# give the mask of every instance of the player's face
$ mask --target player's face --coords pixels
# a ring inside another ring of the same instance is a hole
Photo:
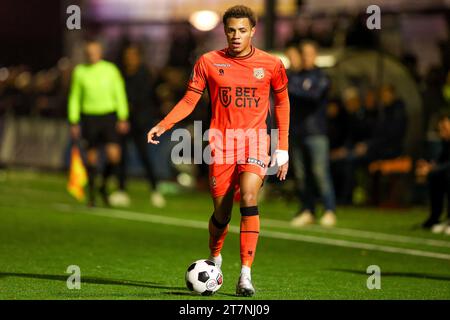
[[[306,44],[302,47],[301,54],[303,65],[304,69],[311,69],[314,67],[317,54],[315,47],[312,45]]]
[[[395,99],[395,95],[393,91],[390,87],[386,86],[383,86],[381,89],[381,99],[383,106],[386,106],[391,104]]]
[[[88,62],[92,64],[97,62],[102,59],[102,48],[100,44],[98,43],[93,42],[86,45],[86,47],[85,51]]]
[[[136,48],[130,47],[131,48],[127,48],[124,53],[124,63],[127,67],[134,68],[138,67],[141,61],[140,60],[140,56],[138,51]]]
[[[298,70],[301,69],[302,65],[301,57],[300,52],[297,48],[294,47],[290,47],[286,49],[285,53],[290,62],[290,69],[294,70]]]
[[[450,141],[450,119],[446,118],[439,121],[438,125],[439,129],[439,134],[441,138],[448,141],[449,139]]]
[[[229,18],[226,23],[225,28],[225,33],[227,38],[228,46],[229,53],[236,56],[245,55],[250,52],[251,40],[255,32],[255,27],[252,27],[249,18]]]

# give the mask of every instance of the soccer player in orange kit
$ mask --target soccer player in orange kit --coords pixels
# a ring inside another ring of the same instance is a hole
[[[227,48],[206,53],[199,58],[194,67],[185,95],[165,118],[148,132],[148,142],[155,144],[160,143],[156,139],[193,111],[206,87],[210,96],[212,113],[209,138],[211,153],[215,159],[209,166],[210,188],[214,205],[214,212],[209,221],[209,235],[210,259],[220,268],[222,264],[221,250],[227,233],[232,210],[234,189],[240,187],[240,210],[241,214],[240,237],[241,272],[236,289],[236,295],[251,296],[256,292],[251,281],[251,268],[254,258],[260,227],[257,200],[259,190],[262,186],[270,159],[268,152],[268,136],[266,130],[266,120],[270,107],[270,90],[274,93],[274,112],[276,124],[279,131],[277,147],[273,154],[270,166],[278,165],[277,176],[280,180],[285,180],[288,168],[289,101],[287,91],[287,79],[284,67],[281,60],[251,45],[251,40],[255,33],[256,17],[250,8],[243,6],[235,6],[228,9],[223,16],[224,29],[228,44]],[[249,138],[252,132],[264,133],[264,137],[255,144],[253,138]],[[245,132],[244,136],[235,132]]]

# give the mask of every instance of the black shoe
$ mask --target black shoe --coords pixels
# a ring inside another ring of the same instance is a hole
[[[109,201],[109,197],[106,186],[101,186],[103,187],[100,187],[99,191],[103,202],[106,207],[110,207],[111,206]]]
[[[433,219],[428,219],[423,223],[422,223],[421,227],[424,229],[429,229],[427,230],[431,229],[431,227],[439,222],[440,221],[437,221]]]
[[[95,200],[95,196],[93,192],[90,191],[88,197],[87,206],[90,208],[92,208],[96,206]]]

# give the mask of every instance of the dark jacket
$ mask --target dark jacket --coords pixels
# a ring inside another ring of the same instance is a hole
[[[450,171],[450,141],[442,140],[441,145],[440,152],[438,157],[436,160],[436,164],[433,170],[434,171]]]
[[[347,133],[346,138],[345,145],[349,148],[353,148],[357,143],[366,141],[370,140],[373,136],[375,128],[377,121],[377,116],[375,112],[369,112],[362,108],[358,111],[350,114],[348,113],[346,114],[345,125]]]
[[[404,140],[407,128],[407,117],[404,103],[400,100],[396,100],[391,105],[384,108],[382,115],[375,124],[373,135],[373,138],[368,141],[368,157],[373,160],[382,159],[390,159],[402,155],[403,151]]]
[[[288,88],[290,103],[290,122],[291,134],[294,139],[315,135],[327,135],[326,107],[327,101],[327,93],[330,85],[330,81],[324,72],[320,68],[315,68],[310,70],[304,70],[297,72],[288,72],[289,85]]]
[[[153,103],[152,102],[152,85],[150,73],[144,65],[141,65],[135,74],[129,75],[125,73],[123,74],[129,106],[130,120],[132,124],[139,125],[149,124],[151,119],[155,118],[154,110],[152,110]]]

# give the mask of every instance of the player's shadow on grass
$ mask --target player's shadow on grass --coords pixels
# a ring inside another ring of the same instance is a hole
[[[180,287],[167,286],[152,282],[144,281],[125,280],[119,279],[108,279],[95,277],[81,276],[81,283],[97,284],[106,285],[116,285],[136,287],[141,287],[158,289],[181,290],[186,288]],[[47,280],[62,281],[66,282],[70,274],[64,275],[38,274],[20,273],[0,272],[0,278],[12,277],[27,278]]]
[[[383,272],[383,270],[381,270],[381,276],[384,277],[404,277],[409,278],[426,279],[439,280],[446,281],[450,281],[450,276],[438,275],[428,274],[424,273],[402,272]],[[357,274],[366,276],[371,275],[363,271],[359,270],[343,269],[328,269],[329,271],[333,271],[349,273]]]

